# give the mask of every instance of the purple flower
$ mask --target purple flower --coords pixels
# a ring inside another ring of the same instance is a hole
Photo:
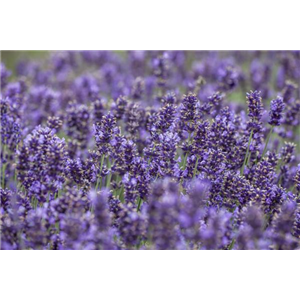
[[[111,142],[112,141],[115,134],[119,132],[118,128],[116,126],[116,120],[114,116],[110,113],[106,114],[108,115],[103,116],[100,123],[98,124],[94,124],[94,133],[98,150],[101,156],[102,155],[106,155],[112,152],[111,147],[112,147]]]
[[[283,148],[281,150],[281,157],[282,161],[286,164],[290,163],[294,158],[294,153],[296,145],[293,143],[289,142],[285,142]]]
[[[85,105],[81,105],[74,102],[70,102],[67,107],[66,112],[66,121],[67,131],[68,135],[77,141],[82,147],[87,140],[90,130],[89,124],[90,114],[88,107]]]
[[[277,98],[271,101],[271,108],[269,113],[270,117],[269,124],[273,126],[278,126],[281,124],[282,118],[282,113],[285,107],[282,96],[281,98],[279,95]]]
[[[294,221],[295,223],[297,204],[292,201],[287,201],[282,205],[281,210],[275,217],[273,228],[273,232],[272,241],[273,243],[272,248],[280,250],[291,250],[296,249],[299,245],[299,240],[295,238],[292,234],[294,229]]]
[[[293,95],[297,88],[298,88],[297,84],[296,84],[291,81],[286,81],[285,83],[285,87],[283,91],[283,99],[284,103],[288,103],[292,102],[291,100],[293,99]]]
[[[167,180],[165,180],[158,183],[153,186],[152,195],[147,211],[149,223],[148,228],[148,239],[153,243],[155,248],[163,250],[166,249],[175,249],[180,242],[178,222],[179,214],[179,207],[178,188],[176,184],[171,182]]]
[[[241,215],[242,223],[239,229],[237,234],[236,241],[237,249],[245,250],[256,249],[268,249],[269,245],[268,241],[266,239],[264,231],[264,217],[262,212],[259,207],[254,205],[250,205],[242,210]]]
[[[47,126],[51,129],[55,129],[57,133],[58,132],[60,128],[61,128],[63,124],[62,120],[58,117],[52,116],[54,117],[48,117],[47,124]]]
[[[18,161],[17,166],[18,174],[18,178],[29,194],[36,198],[42,202],[46,202],[48,193],[53,196],[61,187],[64,180],[63,174],[67,156],[65,141],[62,139],[58,138],[50,128],[38,126],[34,130],[34,131],[25,138],[24,143],[18,152]]]
[[[111,224],[111,218],[108,205],[108,201],[110,196],[110,194],[108,190],[103,189],[98,193],[95,191],[91,191],[89,195],[94,209],[94,212],[95,220],[97,224],[99,230],[104,231],[109,229]]]
[[[127,97],[121,96],[119,97],[118,97],[116,101],[112,104],[112,110],[117,120],[120,120],[124,116],[128,102],[126,98]]]
[[[216,211],[215,209],[211,208],[208,213],[206,224],[202,225],[200,232],[201,248],[206,249],[220,249],[225,247],[229,245],[231,241],[232,237],[231,236],[232,232],[230,223],[231,213],[224,210]]]
[[[1,208],[3,208],[5,212],[6,211],[7,211],[11,204],[11,200],[12,192],[8,189],[4,189],[0,188],[0,198]]]
[[[300,193],[300,163],[297,168],[297,169],[294,179],[296,189],[299,195]]]
[[[189,93],[191,94],[185,95],[183,96],[181,109],[180,110],[180,119],[184,124],[185,125],[184,128],[190,129],[191,126],[194,121],[195,123],[197,116],[197,106],[198,100],[195,94]],[[188,126],[189,124],[187,123],[190,123],[190,126]]]
[[[165,86],[167,78],[168,78],[169,74],[170,65],[169,64],[169,55],[165,52],[163,55],[159,56],[152,61],[152,66],[154,75],[157,77],[158,81],[158,85],[163,86]]]
[[[16,148],[19,143],[21,139],[21,132],[19,124],[13,117],[7,114],[1,114],[1,140],[4,146],[5,145],[11,151],[15,152]]]
[[[176,106],[175,106],[172,104],[165,104],[159,111],[157,114],[157,119],[152,130],[153,132],[157,134],[157,131],[162,131],[160,132],[165,133],[174,123],[176,110]]]
[[[94,240],[90,238],[89,234],[92,226],[92,217],[89,212],[82,214],[74,214],[68,213],[64,217],[60,219],[59,226],[60,230],[59,237],[61,241],[62,245],[62,249],[72,249],[76,250],[85,249],[94,249],[95,247]]]
[[[250,93],[247,93],[248,107],[249,112],[248,115],[251,120],[251,122],[253,122],[255,123],[260,121],[261,120],[263,108],[262,99],[260,95],[260,92],[256,91],[250,91]]]
[[[220,67],[218,70],[218,74],[219,88],[223,91],[230,91],[234,89],[237,86],[238,82],[239,75],[237,71],[234,67],[230,66],[225,66],[227,67]]]
[[[51,231],[47,229],[50,224],[48,222],[47,213],[46,209],[42,208],[37,208],[36,210],[32,210],[29,214],[26,219],[26,246],[32,249],[47,249],[48,246],[49,248],[49,244],[51,233]]]
[[[72,181],[76,183],[77,185],[81,186],[83,191],[88,191],[92,183],[96,182],[96,167],[92,159],[88,159],[84,161],[83,161],[79,158],[75,159],[68,159],[66,162],[66,173]]]
[[[118,214],[119,217],[118,222],[119,234],[127,249],[129,248],[136,247],[145,239],[147,225],[144,216],[136,212],[136,211],[132,206],[128,205],[122,205],[119,213]]]
[[[145,83],[142,77],[137,77],[134,82],[132,88],[131,94],[133,99],[140,99],[142,98],[145,91]]]
[[[55,217],[57,222],[61,218],[67,213],[74,213],[72,214],[78,213],[82,214],[90,210],[92,206],[92,204],[90,200],[83,192],[79,190],[75,187],[71,187],[67,186],[63,195],[50,202],[49,207],[50,211],[52,212]]]

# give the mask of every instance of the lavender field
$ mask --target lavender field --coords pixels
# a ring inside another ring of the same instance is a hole
[[[161,250],[264,250],[295,250],[300,248],[300,51],[197,51],[67,51],[63,52],[45,52],[40,55],[19,53],[12,61],[8,53],[2,56],[1,71],[1,178],[0,237],[1,249],[36,249],[61,250],[65,249],[138,250],[156,249]]]

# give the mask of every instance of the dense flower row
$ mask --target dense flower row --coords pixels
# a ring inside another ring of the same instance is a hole
[[[236,52],[132,51],[119,53],[107,51],[85,51],[81,52],[53,52],[43,60],[20,61],[13,72],[1,65],[1,249],[300,249],[300,87],[300,52]]]

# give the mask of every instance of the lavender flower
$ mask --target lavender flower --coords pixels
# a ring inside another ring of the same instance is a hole
[[[250,93],[247,93],[248,106],[249,112],[248,114],[250,119],[252,123],[256,125],[261,119],[262,115],[263,107],[262,103],[262,99],[260,95],[260,92],[256,91],[250,91]]]
[[[278,213],[274,221],[273,229],[274,231],[272,239],[273,245],[272,245],[274,249],[283,250],[291,250],[296,249],[299,245],[299,241],[292,235],[293,231],[294,222],[296,215],[296,210],[297,206],[295,202],[289,201],[282,205],[280,214]]]
[[[96,144],[98,148],[98,150],[101,155],[108,154],[111,152],[111,144],[110,144],[115,134],[119,132],[118,128],[116,126],[116,120],[114,116],[110,113],[102,117],[100,124],[95,124],[94,127],[94,131],[96,142]]]
[[[109,196],[110,196],[108,191],[104,189],[98,194],[94,191],[93,190],[90,194],[91,201],[93,204],[94,210],[95,220],[97,223],[98,229],[102,231],[108,230],[111,224],[111,219],[109,211],[108,204]]]
[[[285,87],[283,93],[283,99],[284,103],[290,103],[294,93],[298,86],[294,83],[291,81],[286,81],[285,83]]]
[[[237,85],[239,76],[237,71],[234,67],[230,66],[226,66],[225,68],[223,67],[219,68],[218,73],[218,81],[220,82],[219,87],[221,90],[225,91],[229,91],[234,89]]]
[[[96,182],[96,167],[92,159],[87,159],[86,161],[82,161],[79,157],[75,160],[71,159],[67,159],[65,169],[66,167],[66,173],[72,181],[74,181],[77,185],[81,186],[83,191],[88,191],[92,183]]]
[[[194,181],[191,186],[188,190],[188,197],[183,199],[183,206],[180,212],[179,217],[180,226],[182,227],[183,231],[183,235],[186,239],[186,240],[194,242],[196,246],[200,241],[200,228],[204,221],[204,217],[207,215],[206,205],[208,202],[208,198],[209,194],[210,184],[208,180],[203,180],[199,181]]]
[[[242,211],[242,224],[239,229],[236,240],[237,248],[242,250],[251,249],[268,249],[269,243],[264,240],[264,221],[263,214],[259,207],[250,205]]]
[[[15,152],[17,146],[20,141],[21,137],[21,130],[18,122],[11,116],[7,114],[1,114],[1,140],[4,146],[5,145],[11,151]]]
[[[145,84],[144,80],[140,77],[137,77],[134,82],[133,85],[131,93],[133,99],[141,99],[143,96],[145,89]]]
[[[118,223],[119,225],[119,229],[120,235],[127,248],[136,247],[145,239],[146,229],[146,221],[143,216],[139,214],[130,206],[122,205],[121,211],[118,213],[119,217]]]
[[[294,178],[295,186],[298,193],[299,195],[300,193],[300,165],[299,163],[297,170],[297,171]]]
[[[168,78],[169,74],[169,67],[170,69],[169,62],[169,57],[167,53],[164,53],[164,54],[154,59],[152,63],[153,71],[158,80],[158,85],[163,86],[165,86],[167,78]]]
[[[4,210],[4,211],[8,211],[9,208],[11,204],[11,200],[12,192],[8,189],[4,189],[0,188],[0,198],[1,208],[5,209]]]
[[[61,218],[63,218],[66,213],[71,213],[75,214],[77,213],[82,214],[90,210],[92,205],[91,200],[90,198],[86,196],[83,192],[79,190],[75,187],[71,187],[67,186],[63,195],[50,202],[50,206],[49,207],[52,214],[53,214],[57,222]]]
[[[94,249],[95,247],[93,238],[91,240],[89,234],[92,226],[91,213],[86,213],[84,214],[67,214],[60,220],[59,224],[60,232],[59,237],[62,242],[62,249],[77,249],[75,250],[84,249]]]
[[[24,187],[28,192],[28,193],[42,202],[46,201],[48,192],[52,197],[60,189],[64,180],[63,173],[67,155],[65,141],[58,138],[50,128],[38,126],[31,134],[29,134],[26,138],[23,145],[18,152],[18,162],[17,167],[18,173],[18,177]]]
[[[48,117],[47,124],[48,127],[52,129],[55,129],[57,132],[61,128],[63,124],[62,120],[58,117],[54,117],[56,116],[52,117]]]
[[[112,109],[117,120],[123,119],[122,118],[125,113],[126,109],[126,107],[128,103],[127,99],[123,96],[119,96],[116,101],[112,104]]]
[[[157,114],[157,119],[155,123],[154,128],[152,128],[152,131],[160,130],[163,134],[164,133],[174,124],[176,110],[176,106],[175,106],[172,104],[166,104],[161,108]]]
[[[68,135],[79,142],[80,145],[82,146],[85,141],[87,140],[89,132],[89,125],[90,113],[88,108],[84,105],[80,105],[75,103],[76,102],[71,102],[70,104],[69,102],[66,112],[67,116],[66,120],[67,130]]]
[[[153,191],[157,191],[153,195],[154,199],[157,195],[160,199],[160,201],[152,199],[149,204],[148,211],[149,221],[148,232],[148,236],[150,240],[154,245],[156,249],[175,249],[180,242],[179,234],[178,221],[179,216],[178,197],[177,186],[173,183],[168,181],[164,181],[157,184],[153,187]]]
[[[218,212],[214,209],[210,209],[208,213],[208,219],[205,225],[204,224],[200,230],[201,247],[205,249],[220,249],[227,246],[231,241],[232,237],[230,235],[231,231],[230,224],[230,220],[231,214],[223,210]]]
[[[279,126],[281,123],[282,117],[282,113],[284,109],[285,106],[282,97],[278,96],[277,98],[271,101],[271,109],[269,114],[270,116],[269,124],[273,126]]]
[[[34,211],[32,210],[26,219],[26,246],[32,249],[47,249],[50,237],[50,233],[48,229],[46,210],[43,208],[36,208],[38,209]]]
[[[284,146],[281,151],[281,157],[282,161],[286,164],[290,163],[293,159],[294,157],[293,153],[294,153],[296,145],[293,143],[289,142],[285,142]]]

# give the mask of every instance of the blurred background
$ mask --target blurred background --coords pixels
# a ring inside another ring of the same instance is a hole
[[[14,72],[16,64],[21,60],[34,59],[41,59],[46,58],[49,53],[49,51],[34,51],[30,50],[32,51],[1,51],[1,61],[4,62],[7,68]]]
[[[34,61],[42,60],[48,57],[52,53],[56,51],[50,51],[42,50],[37,51],[33,50],[25,50],[23,51],[0,51],[1,53],[1,62],[3,62],[9,70],[10,69],[15,75],[15,68],[18,62],[22,61],[31,60],[36,60]],[[118,51],[111,51],[117,53],[122,56],[126,55],[126,51],[120,51],[116,50]],[[58,52],[64,52],[62,51],[57,51]]]

